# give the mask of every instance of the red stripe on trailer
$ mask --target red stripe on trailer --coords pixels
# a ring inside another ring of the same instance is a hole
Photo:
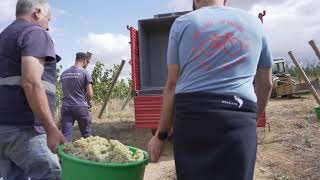
[[[132,79],[132,89],[136,91],[139,90],[140,90],[140,76],[139,59],[139,51],[138,36],[138,32],[135,28],[131,27],[130,26],[130,30],[131,50],[131,65],[132,75],[131,73]]]
[[[267,118],[266,120],[266,115],[264,112],[258,119],[257,123],[257,127],[260,128],[265,128],[266,126],[266,122]]]
[[[135,117],[135,123],[137,128],[149,128],[156,129],[158,125],[158,123],[160,119],[160,115],[162,103],[162,96],[136,96],[134,97]]]

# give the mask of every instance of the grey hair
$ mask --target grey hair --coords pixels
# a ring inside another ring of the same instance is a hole
[[[47,16],[50,10],[50,6],[49,5],[48,0],[18,0],[16,6],[16,16],[26,15],[26,14],[30,13],[36,9],[41,9],[43,12],[45,16]]]

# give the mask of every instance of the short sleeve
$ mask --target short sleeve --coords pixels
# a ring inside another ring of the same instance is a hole
[[[177,31],[177,25],[178,24],[174,23],[170,31],[168,47],[167,56],[167,64],[179,64],[179,39]]]
[[[260,57],[258,64],[258,68],[268,68],[272,67],[273,63],[273,59],[271,49],[269,45],[268,41],[264,33],[262,41],[262,49]]]
[[[56,56],[53,42],[51,38],[47,32],[45,30],[41,29],[33,29],[25,34],[22,38],[22,40],[20,45],[21,51],[21,55],[24,56],[31,56],[43,58],[46,58],[46,60],[52,60],[56,59]]]
[[[94,81],[92,81],[92,77],[88,71],[85,71],[86,83],[86,85],[90,84]]]

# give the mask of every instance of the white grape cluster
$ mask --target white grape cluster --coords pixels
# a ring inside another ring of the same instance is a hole
[[[124,145],[117,140],[108,140],[108,139],[96,136],[92,136],[85,139],[83,138],[80,139],[71,144],[66,144],[64,150],[66,153],[74,156],[81,159],[99,162],[125,163],[137,161],[144,159],[144,155],[142,151],[138,150],[134,153],[129,150],[129,148]]]

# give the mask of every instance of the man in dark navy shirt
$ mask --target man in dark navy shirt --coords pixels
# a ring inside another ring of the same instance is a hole
[[[51,17],[50,8],[47,0],[18,0],[16,8],[16,15],[17,19],[0,34],[0,131],[0,175],[6,180],[31,178],[32,180],[43,179],[60,179],[60,167],[57,156],[53,154],[59,144],[64,142],[64,137],[55,124],[53,117],[55,110],[55,84],[56,62],[61,59],[56,56],[53,42],[48,33],[49,28],[48,23]]]
[[[92,81],[92,77],[86,69],[90,59],[87,53],[79,52],[76,56],[75,64],[63,72],[61,76],[61,82],[63,93],[62,105],[61,110],[61,123],[62,131],[67,141],[70,142],[72,141],[72,135],[73,131],[74,123],[77,120],[82,137],[86,138],[91,136],[91,130],[90,126],[91,122],[91,114],[90,116],[88,101],[89,103],[93,96]]]

